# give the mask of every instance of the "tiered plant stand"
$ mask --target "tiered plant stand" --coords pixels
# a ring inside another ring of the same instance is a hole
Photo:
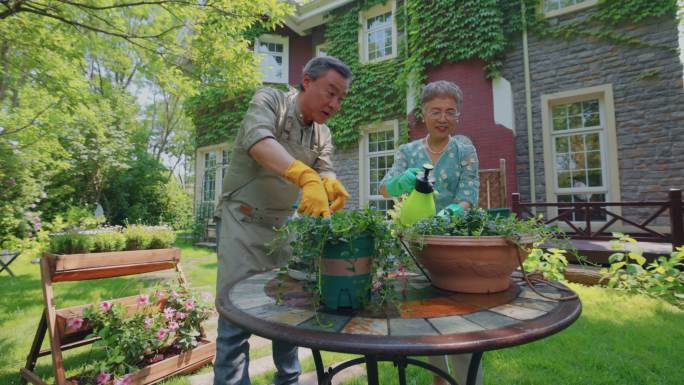
[[[180,284],[186,284],[180,265],[180,248],[146,250],[64,255],[45,253],[40,264],[45,307],[39,323],[37,331],[24,368],[20,370],[23,383],[30,382],[37,385],[48,385],[33,371],[39,357],[51,354],[52,358],[56,385],[78,385],[77,379],[66,378],[62,351],[86,345],[94,342],[99,338],[86,338],[93,328],[86,322],[79,328],[67,327],[69,319],[82,318],[84,309],[91,304],[60,309],[56,308],[53,293],[53,284],[59,282],[88,280],[124,276],[171,269],[175,269],[179,274]],[[145,367],[134,373],[132,385],[152,384],[172,375],[188,372],[210,363],[215,355],[215,342],[203,339],[196,348]],[[137,311],[136,296],[115,299],[111,301],[124,305],[130,315]],[[50,349],[40,350],[44,337],[48,331],[50,342]]]

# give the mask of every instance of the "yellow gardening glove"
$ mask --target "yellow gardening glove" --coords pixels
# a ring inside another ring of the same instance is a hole
[[[331,215],[328,203],[328,196],[318,173],[298,160],[294,160],[289,166],[285,172],[284,177],[300,187],[302,190],[300,203],[297,212],[312,216],[319,216],[328,217]]]
[[[342,184],[339,180],[326,177],[324,177],[322,181],[328,197],[328,200],[332,202],[330,209],[333,213],[342,208],[343,208],[349,196],[349,194]]]

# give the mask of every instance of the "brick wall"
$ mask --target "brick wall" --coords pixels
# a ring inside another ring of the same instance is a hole
[[[447,63],[427,69],[428,82],[439,80],[449,80],[457,84],[463,92],[464,98],[460,121],[456,133],[468,136],[476,146],[481,169],[499,168],[499,159],[504,158],[507,164],[507,192],[517,192],[517,185],[515,169],[515,140],[513,131],[494,122],[494,113],[492,87],[491,81],[487,79],[484,69],[484,62],[477,60],[470,60],[457,63]],[[415,121],[414,117],[409,117],[410,130],[409,135],[412,140],[423,137],[428,133],[424,123]]]

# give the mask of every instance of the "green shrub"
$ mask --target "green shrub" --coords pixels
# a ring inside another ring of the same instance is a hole
[[[78,232],[73,231],[52,236],[49,242],[49,251],[58,254],[67,254],[129,250],[138,250],[168,248],[174,244],[176,235],[170,228],[163,226],[153,226],[131,225],[126,228],[114,227]]]
[[[164,248],[170,247],[175,241],[175,234],[170,228],[162,226],[129,225],[123,232],[126,240],[125,247],[126,250],[138,250]]]
[[[611,247],[615,250],[627,250],[627,253],[621,252],[616,252],[609,257],[610,267],[601,270],[603,277],[602,281],[609,287],[630,292],[645,294],[656,298],[660,298],[677,306],[684,308],[684,258],[684,247],[677,248],[669,257],[661,256],[647,265],[647,260],[642,256],[643,251],[637,246],[637,241],[627,235],[620,233],[612,233],[617,239],[611,242]]]
[[[119,231],[112,232],[105,232],[97,233],[92,235],[93,245],[92,251],[96,252],[119,251],[124,249],[126,242],[125,236]]]
[[[73,232],[66,233],[54,236],[50,240],[50,251],[59,254],[70,254],[87,253],[93,250],[94,246],[93,238],[91,235]]]

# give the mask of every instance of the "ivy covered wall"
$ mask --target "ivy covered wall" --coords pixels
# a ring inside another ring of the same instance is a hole
[[[329,54],[338,57],[350,65],[354,74],[354,82],[340,112],[328,122],[334,127],[334,140],[337,148],[344,149],[355,146],[361,135],[360,126],[405,115],[406,91],[410,81],[418,88],[426,78],[426,68],[448,62],[454,63],[471,59],[483,60],[489,77],[500,74],[507,52],[518,43],[523,24],[521,3],[525,4],[526,24],[530,34],[540,37],[570,40],[582,37],[617,44],[636,46],[654,44],[624,33],[619,26],[662,17],[674,19],[676,11],[676,0],[604,0],[590,11],[590,17],[557,23],[554,19],[546,20],[540,13],[540,0],[511,1],[507,0],[436,0],[432,1],[412,0],[397,0],[396,15],[399,39],[399,52],[395,59],[373,64],[361,64],[358,55],[359,12],[378,4],[385,4],[387,0],[362,0],[332,12],[334,15],[322,30]],[[197,146],[233,139],[253,89],[245,90],[205,89],[187,103],[189,113],[197,126]],[[267,31],[253,30],[250,36],[255,37]],[[402,139],[408,138],[404,128]],[[320,41],[320,34],[311,40]]]

